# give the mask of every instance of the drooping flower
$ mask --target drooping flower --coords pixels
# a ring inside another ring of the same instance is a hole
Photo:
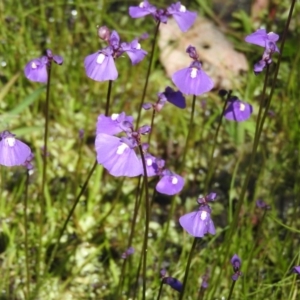
[[[62,57],[57,55],[53,55],[51,50],[48,49],[46,52],[46,56],[44,56],[32,60],[27,63],[24,69],[24,73],[27,79],[36,82],[46,83],[48,79],[48,67],[51,65],[52,61],[57,64],[60,65],[64,62]]]
[[[210,91],[214,86],[212,79],[202,70],[202,66],[199,60],[194,60],[189,67],[180,70],[174,73],[172,77],[172,81],[181,92],[188,95],[200,95]]]
[[[232,274],[232,280],[235,281],[243,274],[240,272],[241,264],[241,260],[238,255],[234,254],[230,261],[234,271],[235,272],[233,276]]]
[[[173,277],[166,276],[167,271],[165,270],[167,269],[162,269],[160,272],[160,274],[162,278],[162,283],[171,286],[171,288],[179,292],[183,291],[182,290],[183,285],[182,284],[179,280]]]
[[[179,221],[181,226],[191,235],[194,237],[198,237],[202,238],[205,234],[209,233],[213,235],[215,234],[215,228],[213,222],[211,218],[211,209],[208,205],[204,204],[206,205],[200,205],[197,211],[192,212],[184,215],[180,217]]]
[[[4,131],[0,133],[0,164],[9,167],[22,165],[26,165],[27,161],[29,162],[31,154],[31,149],[24,143],[15,138],[15,135],[11,133],[8,131]]]
[[[258,29],[258,30],[251,34],[247,36],[246,35],[245,41],[251,44],[257,45],[262,47],[267,48],[274,47],[274,51],[279,52],[279,50],[276,44],[277,40],[278,42],[279,37],[280,36],[275,33],[271,32],[267,33],[265,29]]]
[[[96,134],[103,133],[109,134],[110,135],[114,135],[124,131],[124,123],[122,122],[128,122],[132,125],[133,121],[133,117],[132,116],[128,116],[123,112],[119,114],[114,113],[109,117],[102,114],[98,116],[98,120],[96,126]]]
[[[235,121],[240,122],[247,120],[251,115],[253,110],[251,105],[243,101],[242,101],[235,97],[234,97],[228,101],[229,104],[224,112],[224,116],[227,120],[231,120]]]
[[[156,22],[167,23],[168,18],[173,16],[180,29],[184,32],[188,30],[192,26],[196,19],[197,15],[195,12],[191,12],[187,10],[185,6],[184,6],[179,2],[172,4],[166,9],[161,9],[157,8],[148,2],[150,1],[144,0],[137,6],[133,6],[129,7],[129,15],[133,18],[139,18],[143,17],[147,15],[152,15]]]
[[[184,185],[184,178],[168,170],[165,170],[162,172],[162,176],[158,183],[157,182],[156,189],[157,191],[163,194],[170,195],[174,195],[180,192],[182,189]]]
[[[87,56],[84,61],[85,70],[88,77],[96,81],[117,80],[118,74],[115,64],[115,59],[119,57],[125,53],[127,53],[133,65],[138,63],[144,58],[147,53],[145,50],[141,49],[141,45],[139,44],[138,39],[134,39],[131,43],[121,43],[119,35],[116,31],[108,32],[108,28],[106,26],[103,34],[99,28],[98,31],[98,35],[100,31],[103,35],[103,39],[108,43],[107,47],[92,54]]]
[[[118,177],[121,176],[134,177],[142,174],[142,166],[139,159],[136,154],[134,149],[137,145],[136,140],[132,138],[128,138],[124,137],[121,138],[109,135],[105,133],[98,133],[96,137],[95,144],[97,155],[97,162],[105,167],[111,175]]]

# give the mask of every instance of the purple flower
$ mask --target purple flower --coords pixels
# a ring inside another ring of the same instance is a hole
[[[300,274],[300,266],[295,266],[292,268],[292,272],[296,274]]]
[[[120,138],[103,133],[99,133],[96,137],[95,144],[97,155],[97,159],[98,163],[103,165],[108,171],[112,175],[117,177],[121,176],[134,177],[142,174],[142,167],[141,163],[134,150],[137,145],[135,139],[122,137]]]
[[[182,290],[183,285],[182,284],[178,279],[171,277],[164,277],[162,280],[164,284],[166,284],[170,286],[171,286],[171,288],[179,292],[183,291]]]
[[[209,276],[207,272],[206,274],[202,276],[202,280],[201,287],[202,289],[206,289],[208,288],[208,284]]]
[[[160,193],[168,195],[174,195],[180,192],[182,189],[184,185],[184,179],[180,176],[167,170],[164,170],[162,175],[163,175],[161,179],[159,181],[156,186],[156,190]]]
[[[190,67],[182,69],[174,73],[172,77],[172,81],[181,92],[188,95],[200,95],[205,93],[209,91],[213,88],[214,84],[212,80],[202,69],[201,63],[195,59],[191,64]]]
[[[185,98],[182,93],[181,91],[175,91],[170,87],[166,87],[164,92],[162,93],[165,97],[167,101],[180,108],[183,109],[186,107],[186,103]]]
[[[123,112],[119,114],[113,114],[109,117],[108,117],[103,114],[99,115],[96,127],[96,134],[103,133],[109,134],[110,135],[114,135],[124,131],[124,126],[123,122],[128,122],[132,125],[133,121],[133,117],[131,116],[125,116],[127,115]]]
[[[25,67],[24,70],[25,77],[30,80],[36,82],[46,83],[48,79],[48,67],[52,62],[53,60],[56,64],[60,65],[64,62],[62,57],[57,55],[53,55],[51,50],[48,49],[46,52],[46,56],[43,56],[39,58],[34,59],[28,62]]]
[[[133,247],[129,247],[124,253],[123,252],[121,256],[124,260],[125,259],[129,256],[133,254],[134,254],[135,251]]]
[[[86,75],[90,78],[96,81],[102,81],[113,80],[117,79],[118,75],[113,56],[112,57],[113,53],[112,48],[108,47],[104,49],[92,54],[87,56],[84,61],[85,71],[86,69]]]
[[[139,63],[145,56],[148,53],[142,49],[137,39],[135,39],[129,43],[121,43],[119,35],[116,31],[109,32],[107,27],[105,30],[105,38],[107,39],[108,45],[107,47],[92,54],[87,56],[84,61],[85,70],[88,77],[96,81],[100,81],[113,80],[117,79],[118,73],[115,64],[115,59],[121,56],[125,52],[127,53],[133,65]]]
[[[241,265],[241,260],[238,255],[234,254],[230,261],[232,266],[233,266],[233,269],[235,273],[236,274],[232,275],[232,280],[235,281],[242,275],[240,271]]]
[[[15,138],[15,135],[10,133],[9,131],[4,131],[0,133],[0,164],[8,167],[22,165],[26,165],[27,167],[27,162],[29,162],[31,154],[31,149],[24,143]]]
[[[263,201],[263,200],[260,199],[256,201],[256,206],[259,208],[261,208],[265,210],[270,210],[271,208],[268,204]]]
[[[28,171],[29,170],[32,170],[34,167],[32,163],[32,161],[34,157],[34,156],[31,152],[30,154],[27,158],[26,160],[22,165],[26,167]]]
[[[213,222],[211,218],[211,210],[209,206],[207,205],[200,205],[199,209],[196,211],[183,215],[179,220],[181,226],[191,235],[195,237],[204,237],[205,234],[209,233],[213,235],[215,234],[215,228]]]
[[[262,47],[269,48],[270,46],[270,44],[272,44],[274,48],[274,51],[279,52],[279,50],[276,44],[277,40],[278,42],[279,37],[280,36],[275,33],[272,32],[268,33],[267,34],[265,29],[258,29],[257,31],[247,36],[246,35],[245,41],[251,44],[254,44]]]
[[[233,99],[229,100],[229,104],[226,109],[224,113],[224,117],[228,120],[233,120],[239,122],[247,120],[251,115],[252,113],[252,107],[251,105],[236,98],[231,98]]]
[[[152,15],[154,19],[158,22],[167,23],[169,17],[173,16],[180,29],[184,32],[188,30],[194,23],[197,16],[198,15],[194,12],[187,11],[185,6],[184,6],[179,2],[172,4],[166,9],[159,9],[152,5],[147,0],[143,0],[139,6],[133,6],[129,7],[129,15],[133,18],[139,18],[143,17],[147,15]]]
[[[181,31],[185,32],[192,26],[196,19],[197,15],[195,12],[191,12],[187,10],[185,6],[184,6],[180,4],[182,3],[178,2],[175,4],[171,4],[167,9],[167,15],[169,15],[173,16],[175,20]]]

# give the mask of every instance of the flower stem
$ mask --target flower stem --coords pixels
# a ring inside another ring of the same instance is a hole
[[[183,283],[182,290],[179,297],[179,300],[181,300],[185,299],[184,296],[185,291],[188,277],[190,267],[192,258],[193,257],[193,253],[197,243],[197,238],[194,238],[194,240],[191,249],[189,253],[189,255],[186,267],[185,272]]]
[[[145,300],[146,298],[146,273],[147,261],[148,241],[149,226],[150,218],[150,205],[149,194],[148,181],[146,163],[145,157],[143,152],[142,145],[139,145],[139,149],[141,157],[143,168],[144,181],[145,201],[145,227],[144,238],[142,254],[143,256],[143,294],[142,299]]]
[[[206,178],[205,177],[204,194],[206,194],[207,193],[209,189],[210,181],[212,177],[214,169],[214,154],[217,143],[217,140],[218,136],[222,123],[224,113],[228,102],[231,96],[231,91],[230,91],[227,96],[223,106],[221,115],[219,119],[218,126],[216,131],[214,137],[213,145],[209,160],[208,161],[208,172]]]
[[[153,61],[156,43],[157,40],[160,23],[160,21],[158,21],[156,26],[153,40],[152,45],[151,54],[148,66],[145,83],[144,87],[140,104],[139,108],[137,121],[136,124],[136,128],[140,127],[139,126],[140,119],[142,108],[145,98],[147,90],[148,84],[149,79],[152,65]]]
[[[162,292],[163,284],[163,280],[161,280],[160,288],[158,293],[157,300],[159,300]]]
[[[236,281],[232,281],[232,284],[230,290],[229,295],[227,300],[230,300],[232,295],[233,291]]]
[[[154,108],[153,111],[151,121],[151,126],[150,124],[151,129],[149,134],[148,137],[148,143],[150,147],[151,134],[152,135],[154,125],[154,121],[156,113],[156,111]]]
[[[110,101],[112,88],[112,82],[114,81],[110,80],[109,79],[108,86],[107,95],[106,100],[107,98],[106,103],[105,112],[105,116],[108,116],[109,112]]]
[[[29,172],[27,169],[26,176],[26,185],[24,201],[24,235],[25,241],[24,239],[25,247],[25,253],[26,273],[26,295],[25,299],[29,299],[30,293],[30,276],[29,263],[28,238],[28,220],[27,216],[28,196],[29,176]]]
[[[192,105],[192,109],[190,119],[188,131],[188,134],[186,140],[185,147],[184,147],[182,160],[180,166],[180,170],[181,172],[183,168],[185,163],[188,147],[189,142],[192,134],[193,124],[195,110],[196,96],[197,95],[193,95]]]

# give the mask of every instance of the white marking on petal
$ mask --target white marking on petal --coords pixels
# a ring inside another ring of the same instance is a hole
[[[5,137],[5,142],[8,146],[13,147],[14,147],[16,141],[14,137],[7,137],[6,139]]]
[[[141,47],[140,43],[137,43],[136,48],[134,49],[139,49],[137,50],[141,49]]]
[[[179,11],[182,12],[186,12],[186,7],[183,5],[181,5]]]
[[[146,161],[147,166],[152,166],[153,162],[151,158],[147,158]]]
[[[178,179],[174,176],[172,176],[172,180],[171,181],[173,185],[177,184],[178,183]]]
[[[140,8],[144,8],[144,2],[141,2],[139,5]]]
[[[245,104],[241,103],[240,104],[240,111],[244,111],[246,107]]]
[[[99,64],[102,64],[105,58],[105,55],[102,53],[100,53],[97,58],[96,62]]]
[[[34,62],[31,63],[31,68],[34,69],[38,68],[37,67],[37,64]]]
[[[191,78],[196,78],[198,70],[196,68],[192,68],[191,73],[190,74]]]
[[[123,142],[120,146],[119,145],[116,153],[120,155],[123,154],[126,149],[130,147],[126,144],[124,143]]]
[[[208,215],[209,214],[205,211],[202,211],[200,215],[201,220],[203,220],[203,221],[207,219]]]
[[[114,121],[118,118],[119,114],[112,114],[111,117],[112,120]]]

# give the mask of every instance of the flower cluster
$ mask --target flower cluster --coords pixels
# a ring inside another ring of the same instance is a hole
[[[129,15],[133,18],[139,18],[143,17],[147,15],[152,15],[156,22],[167,23],[168,18],[173,16],[181,31],[185,32],[192,26],[196,19],[197,15],[195,12],[191,12],[187,10],[185,6],[184,6],[179,2],[172,4],[166,9],[161,9],[157,8],[148,2],[150,1],[144,0],[137,6],[133,6],[129,7]]]
[[[210,91],[214,86],[212,79],[202,70],[202,65],[199,60],[199,56],[197,52],[195,47],[189,46],[186,51],[193,60],[189,67],[180,70],[174,73],[172,77],[172,81],[181,92],[188,95],[200,95]]]
[[[117,177],[120,176],[134,177],[144,174],[142,161],[136,154],[135,149],[137,146],[141,146],[145,154],[146,169],[148,177],[155,176],[160,176],[160,179],[156,186],[156,190],[161,193],[169,195],[173,195],[180,192],[182,190],[184,183],[184,179],[178,175],[165,168],[165,161],[156,158],[149,153],[147,153],[148,144],[141,144],[141,135],[147,134],[151,130],[149,126],[142,126],[136,132],[133,128],[133,118],[130,116],[126,116],[124,112],[120,114],[114,114],[110,117],[106,117],[105,115],[99,115],[97,124],[95,146],[97,154],[97,159],[98,163],[103,165],[108,171],[112,175]],[[127,136],[118,137],[113,135],[124,132]]]
[[[98,33],[100,37],[108,43],[108,46],[92,54],[87,56],[84,61],[85,70],[88,77],[96,81],[117,80],[118,74],[115,64],[115,59],[126,53],[129,57],[133,65],[138,63],[143,60],[143,59],[147,53],[146,51],[142,49],[138,39],[135,39],[129,43],[123,42],[120,41],[120,37],[116,31],[110,32],[105,26],[99,28]]]
[[[52,61],[58,65],[62,65],[63,61],[62,57],[57,55],[53,55],[51,50],[48,49],[46,52],[46,55],[32,60],[27,63],[24,69],[24,73],[27,79],[28,79],[35,82],[46,83],[48,80],[48,69],[51,65]]]
[[[184,215],[180,217],[179,222],[182,227],[193,237],[198,237],[202,238],[205,234],[209,233],[213,235],[215,234],[215,229],[214,224],[211,218],[211,209],[208,202],[214,201],[216,197],[216,193],[211,193],[204,197],[199,197],[197,201],[199,205],[198,210]]]
[[[276,44],[277,40],[278,42],[279,37],[280,36],[275,33],[271,32],[267,33],[265,29],[258,29],[257,31],[249,35],[245,38],[245,41],[251,44],[257,45],[265,48],[264,51],[263,55],[261,60],[254,65],[254,74],[258,74],[263,71],[264,68],[272,62],[272,57],[273,53],[278,52],[279,54],[279,50]]]

